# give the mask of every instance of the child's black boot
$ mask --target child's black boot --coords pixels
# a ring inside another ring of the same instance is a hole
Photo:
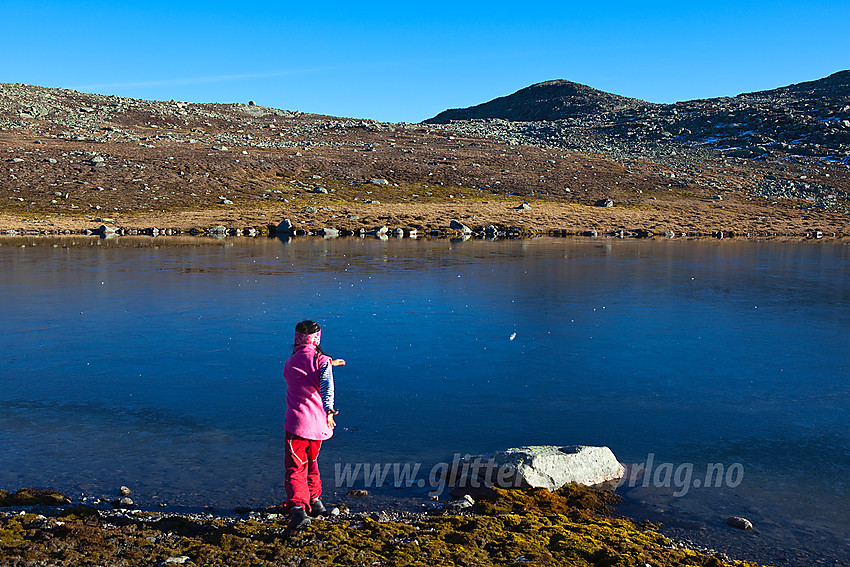
[[[311,524],[311,520],[302,506],[294,506],[290,512],[291,516],[289,523],[282,536],[282,538],[285,542],[290,537],[299,533],[301,529],[305,528]]]
[[[321,516],[325,516],[328,514],[328,510],[320,499],[317,499],[311,502],[311,507],[310,516],[315,517]]]

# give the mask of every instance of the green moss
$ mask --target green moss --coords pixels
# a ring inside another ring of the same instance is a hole
[[[498,491],[486,515],[421,517],[412,522],[379,522],[369,519],[316,520],[303,533],[286,543],[280,540],[287,518],[269,521],[214,519],[199,520],[182,517],[115,519],[94,525],[90,520],[95,511],[81,506],[63,511],[60,522],[29,514],[0,516],[0,557],[10,564],[50,563],[56,565],[99,564],[152,565],[174,556],[189,555],[193,564],[239,566],[259,565],[307,565],[318,566],[347,565],[425,566],[450,565],[478,566],[513,565],[529,561],[535,565],[591,566],[720,566],[753,564],[729,563],[690,550],[678,549],[657,532],[624,519],[598,515],[612,502],[609,494],[574,486],[552,493],[545,491]]]
[[[86,506],[72,506],[64,509],[59,516],[66,520],[75,520],[86,521],[99,520],[100,515],[97,509]]]
[[[0,490],[0,507],[34,506],[35,505],[58,506],[66,505],[71,503],[71,499],[64,494],[50,490],[33,488],[19,489],[14,495],[4,490]]]
[[[17,547],[25,542],[24,531],[21,519],[22,518],[16,517],[4,523],[0,529],[0,545],[4,549],[10,547]]]
[[[556,492],[557,495],[565,500],[567,505],[573,508],[601,514],[610,513],[613,511],[614,505],[620,502],[621,498],[611,490],[602,490],[596,489],[573,482],[567,484]]]
[[[562,514],[569,512],[587,512],[599,514],[610,513],[613,509],[613,505],[619,501],[619,497],[613,492],[595,489],[575,483],[571,483],[552,493],[544,488],[534,488],[526,490],[517,490],[495,489],[496,497],[495,501],[487,501],[479,502],[476,506],[476,510],[480,513],[491,515],[537,510],[542,513]]]

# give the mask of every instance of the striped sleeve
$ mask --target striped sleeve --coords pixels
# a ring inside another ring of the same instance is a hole
[[[320,386],[320,391],[324,409],[327,412],[334,410],[334,380],[333,376],[332,365],[329,360],[321,369]]]

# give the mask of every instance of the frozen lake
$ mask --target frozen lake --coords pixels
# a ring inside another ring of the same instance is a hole
[[[335,370],[339,427],[320,458],[328,498],[345,493],[334,468],[361,463],[420,463],[424,471],[459,454],[475,454],[527,444],[607,444],[624,464],[651,464],[648,486],[641,480],[621,488],[627,504],[674,525],[719,524],[729,515],[746,515],[760,527],[761,538],[841,550],[850,537],[850,431],[850,246],[831,243],[561,239],[483,242],[278,239],[200,240],[174,238],[157,247],[147,238],[113,240],[70,238],[0,240],[0,338],[0,488],[49,487],[77,496],[114,495],[119,485],[129,485],[141,506],[268,506],[283,500],[283,363],[290,353],[294,323],[309,317],[324,325],[323,348],[348,364]],[[708,465],[724,467],[720,485],[702,486]],[[387,493],[418,499],[422,492],[387,489]]]

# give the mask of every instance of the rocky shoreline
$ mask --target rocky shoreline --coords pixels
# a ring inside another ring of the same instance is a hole
[[[124,508],[118,499],[116,507],[75,502],[63,494],[45,490],[22,490],[14,494],[0,492],[0,565],[169,565],[173,564],[224,565],[318,565],[435,565],[453,564],[476,565],[534,564],[543,565],[592,565],[596,564],[657,565],[754,566],[711,551],[690,549],[657,533],[658,525],[638,523],[612,515],[613,493],[571,484],[551,494],[547,489],[511,490],[496,489],[494,497],[473,503],[467,496],[462,504],[431,502],[419,513],[404,513],[382,510],[354,513],[340,503],[334,516],[314,520],[310,527],[290,541],[281,540],[288,518],[277,509],[247,510],[225,515],[212,513],[178,514]]]
[[[644,228],[620,228],[600,229],[553,228],[545,229],[532,226],[494,224],[469,226],[455,219],[442,226],[429,225],[423,228],[382,225],[368,228],[338,228],[334,226],[313,227],[307,224],[300,227],[285,218],[281,223],[252,226],[219,225],[202,227],[179,228],[165,225],[137,228],[106,224],[94,225],[105,222],[113,223],[115,219],[98,217],[91,220],[92,228],[58,228],[55,223],[40,222],[27,219],[21,220],[34,223],[36,227],[28,228],[21,226],[4,230],[0,237],[98,236],[107,239],[128,236],[147,236],[161,239],[172,236],[221,238],[230,237],[275,237],[288,240],[297,237],[320,237],[326,239],[345,237],[374,237],[382,240],[397,239],[483,239],[488,240],[549,237],[606,237],[638,239],[664,238],[669,239],[722,239],[727,238],[754,239],[817,240],[846,240],[850,233],[823,230],[806,226],[782,232],[770,231],[741,232],[735,229],[719,230],[664,231],[660,232]]]

